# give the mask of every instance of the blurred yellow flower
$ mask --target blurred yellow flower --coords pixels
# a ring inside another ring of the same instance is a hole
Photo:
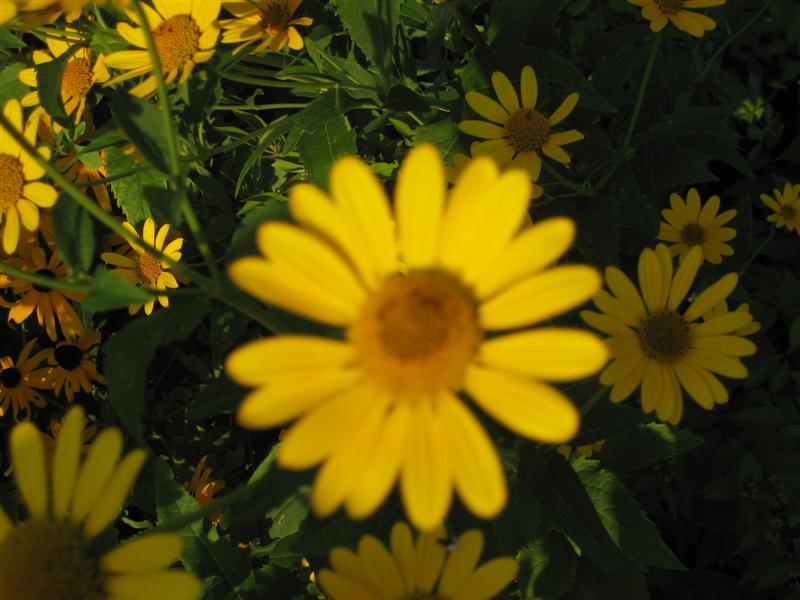
[[[255,48],[250,50],[250,54],[257,54],[266,49],[277,53],[287,46],[293,50],[301,50],[304,46],[303,40],[295,26],[310,26],[314,21],[308,17],[291,18],[303,0],[251,0],[247,1],[227,1],[223,3],[225,9],[233,14],[236,18],[221,20],[220,24],[223,29],[222,42],[239,44],[233,51],[234,56],[252,44],[258,42]]]
[[[446,167],[446,173],[448,182],[452,184],[456,181],[460,172],[469,162],[473,158],[479,155],[476,148],[481,142],[473,142],[470,147],[471,157],[457,152],[453,157],[454,167]],[[541,161],[537,164],[532,165],[532,170],[528,170],[532,185],[531,199],[535,200],[541,197],[545,190],[537,183],[541,172]],[[519,164],[512,162],[502,166],[504,171],[507,168],[520,168]]]

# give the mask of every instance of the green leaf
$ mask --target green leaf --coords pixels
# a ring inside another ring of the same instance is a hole
[[[607,470],[597,468],[597,461],[578,461],[575,466],[579,477],[587,491],[606,529],[613,540],[627,558],[646,566],[676,570],[686,570],[679,560],[664,542],[656,526],[650,521],[633,495],[613,473]]]
[[[20,62],[14,62],[6,65],[0,72],[0,102],[3,106],[6,101],[13,98],[16,99],[20,98],[32,89],[20,81],[18,76],[20,71],[27,67],[25,64]]]
[[[789,335],[789,349],[788,353],[792,353],[800,347],[800,317],[796,317],[792,323],[790,328]]]
[[[88,212],[82,209],[77,203],[62,196],[52,209],[52,221],[56,244],[59,253],[66,264],[73,270],[80,272],[87,272],[93,262],[95,242],[93,226],[93,222]]]
[[[415,131],[414,142],[418,144],[427,142],[432,144],[438,148],[442,155],[444,162],[449,163],[453,163],[453,156],[459,148],[459,131],[456,123],[450,119],[445,119],[419,128]]]
[[[312,102],[301,112],[296,114],[296,119],[292,122],[290,131],[283,146],[283,153],[293,150],[303,136],[318,131],[335,116],[342,116],[357,106],[357,102],[345,94],[338,88],[328,91]]]
[[[328,121],[317,131],[303,135],[298,145],[300,157],[308,173],[311,183],[323,189],[328,190],[328,174],[331,167],[336,158],[346,155],[355,155],[357,151],[355,132],[350,128],[347,118],[342,115],[338,115]]]
[[[98,266],[95,271],[93,280],[88,292],[81,304],[87,310],[94,312],[99,312],[128,307],[132,304],[142,304],[152,297],[148,292],[116,276],[104,267]]]
[[[536,43],[541,47],[553,47],[556,43],[554,21],[566,2],[562,0],[499,0],[494,3],[487,35],[488,40],[496,50],[502,54],[507,54],[525,43]]]
[[[579,433],[570,443],[571,446],[578,446],[590,444],[613,436],[642,424],[649,419],[640,409],[623,405],[616,405],[606,402],[590,410],[587,415],[583,416]]]
[[[561,534],[557,532],[551,532],[544,538],[530,543],[520,551],[519,557],[520,565],[519,581],[520,585],[520,597],[525,598],[556,598],[560,597],[571,588],[575,580],[575,575],[578,563],[578,557],[569,541]]]
[[[247,390],[231,381],[227,376],[223,375],[206,386],[194,399],[188,409],[188,418],[195,421],[205,419],[220,414],[233,412],[246,394]]]
[[[210,308],[207,302],[187,301],[173,301],[168,309],[156,310],[150,317],[142,317],[129,323],[106,342],[103,351],[105,370],[110,403],[128,433],[142,444],[144,440],[144,418],[146,407],[146,380],[148,368],[159,346],[181,340],[193,333]]]
[[[669,458],[674,458],[703,443],[704,439],[687,431],[658,423],[650,423],[616,435],[609,438],[598,456],[604,467],[614,471],[617,475],[622,476],[659,461]]]
[[[161,172],[166,174],[170,172],[169,164],[166,152],[167,147],[167,136],[163,113],[155,104],[134,97],[122,89],[113,96],[111,103],[111,112],[116,122],[135,145],[143,157]]]
[[[622,572],[608,573],[601,570],[586,561],[580,561],[575,580],[575,584],[569,592],[561,598],[565,600],[649,600],[648,585],[642,572],[632,569]]]
[[[109,183],[117,204],[125,215],[127,221],[136,226],[152,215],[145,194],[145,187],[151,187],[165,190],[167,186],[167,180],[165,175],[149,167],[142,170],[143,165],[137,164],[132,156],[124,155],[118,146],[107,149],[106,155],[108,176],[111,177],[135,171],[123,178],[114,180]]]
[[[84,45],[74,44],[61,55],[52,61],[39,64],[36,69],[37,90],[41,106],[53,119],[57,123],[66,129],[73,129],[73,124],[64,110],[61,99],[61,88],[63,75],[68,61]]]

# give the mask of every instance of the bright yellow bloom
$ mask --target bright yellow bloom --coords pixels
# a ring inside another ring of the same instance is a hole
[[[731,256],[734,252],[732,247],[725,243],[736,236],[736,229],[722,226],[737,216],[737,210],[730,209],[718,215],[720,204],[719,196],[713,196],[702,206],[699,194],[694,187],[688,191],[686,202],[676,193],[671,194],[670,199],[671,208],[662,210],[662,217],[667,221],[660,223],[659,240],[672,243],[669,248],[672,255],[679,255],[682,261],[691,248],[697,246],[702,247],[704,260],[714,264],[721,264],[723,256]]]
[[[753,321],[752,316],[744,310],[723,314],[701,323],[695,323],[705,313],[726,299],[738,284],[738,275],[730,272],[695,297],[684,311],[681,306],[689,294],[703,259],[701,247],[693,248],[673,274],[673,260],[665,245],[659,244],[655,250],[645,249],[639,257],[638,276],[641,294],[627,276],[614,266],[606,269],[606,282],[612,293],[601,291],[592,300],[602,312],[582,311],[581,316],[587,323],[610,336],[607,340],[613,360],[600,376],[600,383],[612,386],[610,400],[618,404],[641,385],[641,402],[645,414],[654,411],[660,420],[675,424],[680,422],[683,412],[682,388],[703,408],[709,410],[728,401],[728,391],[714,374],[743,380],[748,371],[738,358],[756,353],[756,344],[733,332]]]
[[[203,456],[198,463],[195,469],[190,482],[186,486],[190,494],[197,502],[202,507],[206,507],[214,500],[214,496],[226,486],[224,480],[211,480],[212,469],[205,466],[208,456]],[[221,517],[221,513],[216,513],[210,516],[210,521],[215,524],[219,523]]]
[[[774,223],[777,228],[785,227],[789,231],[795,230],[800,236],[800,184],[794,184],[786,183],[782,192],[776,188],[774,191],[774,198],[765,194],[760,195],[762,202],[775,212],[768,216],[767,220]]]
[[[715,21],[705,15],[686,9],[697,9],[724,5],[727,0],[627,0],[632,4],[641,7],[642,17],[650,21],[650,29],[655,32],[661,31],[670,21],[677,28],[695,37],[702,37],[706,32],[715,29],[717,25]]]
[[[454,167],[446,167],[446,172],[448,183],[455,183],[461,170],[475,157],[480,154],[475,149],[481,142],[473,142],[470,147],[471,157],[457,152],[453,157]],[[541,197],[545,191],[537,182],[541,173],[541,161],[537,164],[533,164],[528,172],[532,183],[532,192],[531,199],[535,200]],[[512,162],[500,166],[507,168],[519,168],[519,164]]]
[[[475,91],[467,92],[465,98],[470,107],[481,116],[491,121],[466,120],[459,123],[459,129],[466,134],[487,140],[477,144],[472,150],[473,155],[486,154],[491,156],[501,165],[511,164],[529,172],[535,182],[541,170],[541,153],[563,164],[571,163],[571,157],[561,146],[582,140],[585,136],[576,130],[553,132],[551,128],[565,120],[574,109],[579,99],[579,93],[571,93],[561,104],[550,117],[545,117],[535,108],[538,97],[538,83],[533,67],[527,66],[522,69],[519,96],[505,73],[497,71],[492,74],[492,84],[499,103],[485,95]]]
[[[321,569],[318,579],[320,586],[332,600],[374,599],[489,600],[501,592],[516,575],[518,567],[517,561],[510,557],[497,558],[477,567],[484,544],[483,533],[477,529],[468,531],[459,536],[453,548],[448,550],[446,533],[442,526],[430,532],[419,534],[415,542],[412,532],[406,523],[400,522],[395,524],[391,532],[389,549],[372,535],[365,535],[359,541],[357,552],[341,547],[334,548],[329,556],[332,569]]]
[[[50,366],[48,370],[47,379],[56,395],[63,391],[69,401],[73,400],[74,394],[82,390],[87,393],[91,392],[92,382],[103,383],[105,378],[98,372],[96,364],[90,355],[92,348],[99,342],[99,332],[91,330],[87,330],[77,338],[69,338],[58,343],[55,348],[47,349],[47,361]]]
[[[168,288],[177,288],[178,284],[167,263],[151,255],[139,244],[129,244],[126,240],[125,245],[128,249],[125,253],[117,252],[105,252],[100,255],[104,262],[117,267],[112,273],[132,284],[155,290],[164,290]],[[162,225],[156,234],[154,219],[147,218],[143,226],[141,239],[161,252],[173,261],[179,261],[182,256],[181,249],[184,241],[182,237],[176,237],[166,244],[170,227],[169,224]],[[156,298],[155,297],[143,304],[146,315],[152,314]],[[165,295],[157,295],[158,302],[165,308],[169,306],[169,298]],[[122,225],[135,236],[140,236],[135,228],[127,221]],[[129,306],[129,313],[133,315],[138,313],[142,305],[135,304]]]
[[[0,26],[8,24],[15,20],[20,13],[29,17],[26,13],[41,11],[54,4],[56,0],[0,0]]]
[[[214,53],[220,31],[217,21],[221,6],[221,0],[153,0],[154,9],[144,3],[140,4],[153,34],[157,53],[166,82],[171,83],[177,79],[179,83],[185,83],[196,65],[210,60]],[[153,67],[142,27],[135,12],[126,10],[128,17],[135,23],[136,27],[124,22],[117,23],[117,31],[127,42],[138,49],[114,52],[106,57],[105,63],[108,67],[128,71],[108,81],[106,85],[114,85],[123,81],[152,73]],[[139,97],[150,97],[155,93],[157,85],[155,76],[150,74],[145,80],[130,89],[130,93]]]
[[[21,228],[33,232],[39,227],[40,209],[53,207],[57,199],[57,190],[50,185],[39,181],[44,175],[44,171],[30,154],[23,150],[4,127],[0,124],[0,220],[2,224],[2,247],[6,253],[11,254],[16,251],[20,238]],[[23,133],[21,104],[17,101],[12,99],[5,104],[3,111],[5,117],[16,131]],[[38,120],[29,120],[24,130],[24,136],[31,145],[35,145],[37,136]],[[44,146],[37,148],[37,153],[42,157],[49,160],[51,151]]]
[[[551,266],[573,242],[574,224],[564,217],[543,221],[518,234],[529,204],[530,184],[526,173],[515,169],[502,174],[493,160],[480,156],[466,168],[448,195],[441,158],[434,146],[422,145],[411,151],[399,171],[393,212],[380,182],[365,164],[352,156],[337,160],[331,171],[331,198],[310,184],[298,184],[290,190],[290,209],[299,226],[271,221],[260,228],[256,240],[263,256],[240,258],[229,267],[229,276],[239,287],[259,299],[323,323],[346,328],[346,340],[296,335],[278,336],[249,343],[230,354],[224,367],[233,380],[254,388],[240,407],[237,420],[247,428],[268,428],[298,420],[285,434],[277,459],[282,467],[301,470],[322,463],[313,487],[311,504],[318,515],[327,516],[343,504],[352,518],[365,518],[381,504],[398,479],[407,514],[418,529],[429,530],[442,523],[450,505],[453,487],[470,510],[483,519],[495,516],[504,506],[507,492],[504,475],[493,443],[458,392],[465,390],[482,410],[519,435],[550,444],[571,440],[579,426],[579,413],[567,397],[546,382],[583,378],[601,369],[608,351],[596,336],[583,330],[546,326],[524,331],[530,325],[541,324],[587,301],[601,286],[599,274],[588,265]]]
[[[314,22],[310,17],[291,18],[303,0],[254,0],[250,1],[226,1],[223,6],[237,18],[219,21],[223,29],[222,42],[239,44],[232,53],[237,54],[255,42],[259,42],[249,54],[257,54],[267,49],[277,53],[287,46],[293,50],[301,50],[304,46],[303,40],[295,26],[309,26]]]
[[[41,351],[31,356],[36,340],[32,339],[23,348],[15,362],[10,356],[0,357],[0,416],[4,416],[11,406],[14,419],[18,420],[22,417],[29,418],[31,405],[39,407],[45,406],[46,402],[36,390],[49,388],[45,378],[47,370],[38,368],[45,357],[45,351]]]
[[[147,457],[145,450],[135,449],[120,459],[124,439],[118,429],[110,428],[98,435],[85,460],[81,460],[81,446],[85,420],[82,408],[77,405],[67,413],[57,439],[51,475],[47,469],[42,435],[30,421],[14,426],[10,438],[10,455],[19,492],[27,508],[28,519],[15,525],[0,508],[0,587],[5,597],[17,600],[35,600],[63,598],[80,598],[84,600],[110,600],[120,598],[168,598],[172,600],[195,600],[202,590],[199,581],[190,573],[165,569],[179,558],[182,548],[181,537],[173,533],[143,535],[119,545],[99,556],[92,547],[92,541],[112,524],[121,509]]]

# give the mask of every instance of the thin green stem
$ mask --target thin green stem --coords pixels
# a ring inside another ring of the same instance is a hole
[[[624,151],[628,149],[631,141],[640,115],[647,86],[651,77],[657,55],[663,36],[663,31],[657,33],[653,42],[640,86],[637,98],[622,147]]]
[[[33,285],[49,289],[54,289],[76,293],[86,293],[87,286],[77,283],[73,283],[52,277],[44,276],[29,272],[18,268],[8,262],[0,261],[0,272],[20,280],[27,281]]]
[[[608,393],[610,389],[608,386],[602,386],[597,389],[589,399],[580,408],[581,416],[584,416],[590,412]]]
[[[277,103],[275,104],[251,105],[244,104],[234,105],[218,105],[214,107],[214,110],[220,110],[224,111],[233,110],[240,110],[244,111],[249,110],[262,110],[285,109],[295,108],[302,109],[307,107],[309,103]]]
[[[758,256],[769,243],[773,238],[776,230],[774,226],[769,229],[770,230],[769,234],[756,249],[750,256],[746,262],[738,272],[740,279],[745,273],[754,259]]]

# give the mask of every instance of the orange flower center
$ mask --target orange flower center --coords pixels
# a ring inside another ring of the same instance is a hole
[[[779,215],[788,221],[794,221],[797,217],[798,212],[794,205],[782,205]]]
[[[200,30],[194,19],[187,15],[177,15],[165,20],[154,29],[153,34],[157,53],[163,69],[169,71],[180,67],[193,58],[199,47]]]
[[[470,293],[461,284],[445,273],[437,271],[418,271],[405,275],[396,275],[388,278],[366,303],[361,315],[348,331],[348,337],[356,349],[363,365],[374,378],[396,393],[414,395],[460,388],[466,367],[477,351],[481,336],[476,304]]]
[[[268,33],[273,34],[287,28],[290,15],[285,5],[281,3],[272,3],[261,10],[260,23],[264,30]]]
[[[14,206],[23,195],[25,180],[22,163],[18,158],[4,153],[0,153],[0,213]]]
[[[663,14],[674,14],[678,12],[682,9],[683,5],[683,0],[654,0]]]
[[[671,364],[680,358],[689,350],[690,344],[689,326],[681,315],[674,311],[666,311],[661,313],[651,315],[646,318],[639,328],[639,338],[642,351],[649,358],[665,364]]]
[[[690,223],[685,226],[680,232],[680,236],[683,243],[690,247],[703,244],[705,237],[705,231],[703,227],[698,224]]]
[[[92,71],[91,66],[88,60],[84,58],[77,58],[72,60],[68,61],[63,74],[61,84],[62,94],[68,97],[77,97],[86,95],[92,85]]]
[[[68,600],[102,600],[107,597],[104,587],[104,577],[97,560],[91,554],[89,544],[79,529],[66,522],[58,522],[42,519],[32,519],[12,528],[0,544],[0,588],[4,597],[16,600],[40,600],[44,598]]]
[[[163,270],[161,263],[158,259],[146,253],[139,255],[136,261],[136,271],[140,281],[150,287],[155,287],[159,277]]]
[[[548,141],[550,134],[550,125],[548,120],[535,109],[523,109],[511,115],[504,127],[511,145],[518,152],[538,151]]]

